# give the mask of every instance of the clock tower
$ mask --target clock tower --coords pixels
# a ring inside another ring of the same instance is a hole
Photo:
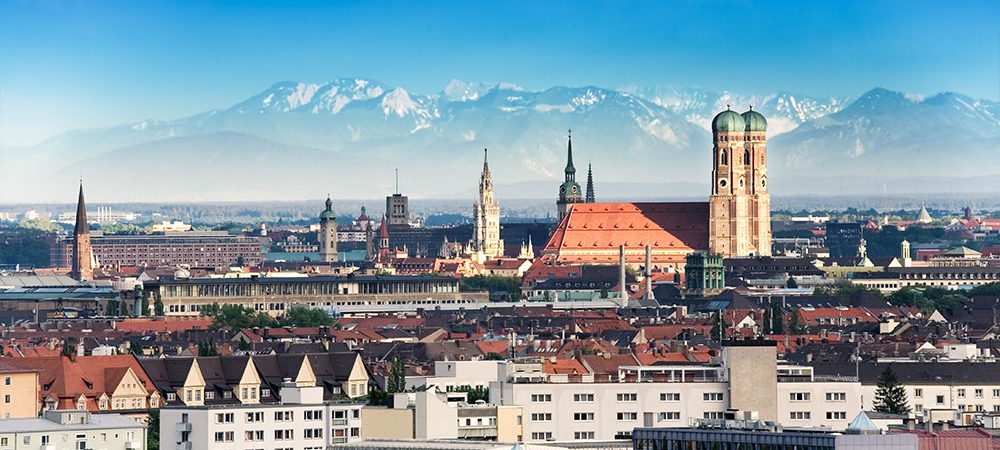
[[[568,157],[565,172],[564,182],[560,185],[557,203],[558,216],[560,221],[564,218],[568,211],[571,204],[578,203],[583,201],[582,192],[580,186],[575,180],[576,169],[573,164],[572,152],[571,129],[568,136]]]

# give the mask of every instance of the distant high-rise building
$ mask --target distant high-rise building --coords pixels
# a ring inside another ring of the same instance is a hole
[[[863,231],[861,223],[853,222],[829,222],[825,225],[826,231],[825,244],[833,258],[853,258],[860,257],[859,250],[860,244],[863,238]]]
[[[81,281],[93,279],[93,260],[92,249],[87,218],[82,182],[80,183],[73,242],[72,261],[71,277]]]
[[[388,219],[388,225],[393,227],[400,226],[405,226],[409,225],[408,197],[401,194],[399,190],[398,175],[398,169],[396,175],[396,179],[395,192],[390,196],[386,196],[386,216]]]
[[[566,214],[572,204],[582,202],[582,193],[579,185],[575,179],[576,170],[573,162],[571,133],[568,137],[567,158],[567,164],[564,170],[564,182],[560,185],[557,203],[558,216],[560,221]]]
[[[709,247],[711,253],[727,257],[757,255],[770,256],[771,250],[770,205],[767,182],[766,151],[766,120],[763,115],[751,109],[743,114],[727,109],[716,116],[712,123],[714,149],[713,154],[712,193],[709,201],[710,209],[709,226],[710,230]]]
[[[592,165],[588,161],[588,169],[586,187],[586,192],[585,203],[594,203],[596,202],[594,189],[594,185],[592,171]]]
[[[484,163],[479,186],[479,197],[473,207],[474,225],[472,238],[469,243],[469,253],[475,255],[477,259],[484,260],[504,256],[504,243],[500,236],[500,208],[494,197],[493,183],[488,164],[488,154],[484,148]]]
[[[319,217],[320,221],[320,225],[317,238],[319,243],[319,257],[322,262],[336,262],[338,257],[337,244],[337,229],[336,216],[332,209],[332,199],[328,196],[325,203],[325,210],[320,213]]]

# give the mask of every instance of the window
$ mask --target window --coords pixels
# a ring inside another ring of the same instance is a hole
[[[830,392],[826,394],[826,400],[829,401],[846,401],[846,393],[844,392]]]
[[[993,397],[995,398],[1000,397],[1000,389],[993,389]]]
[[[964,388],[961,388],[957,389],[957,397],[960,398],[965,398],[966,396],[966,391]]]
[[[233,442],[234,438],[234,431],[227,431],[225,432],[214,432],[214,438],[215,442]]]
[[[205,399],[208,400],[213,400],[215,397],[215,391],[206,391],[205,394]]]
[[[922,398],[923,396],[923,389],[921,388],[918,388],[914,389],[914,397],[917,398]]]
[[[616,396],[618,402],[637,402],[637,393],[618,393]]]
[[[595,414],[592,412],[585,412],[583,413],[574,413],[574,421],[593,421],[594,419]]]
[[[271,394],[270,389],[261,389],[260,394],[261,397],[264,398],[270,397]]]
[[[304,420],[323,420],[323,410],[308,410],[304,412]]]
[[[835,411],[833,412],[827,412],[826,415],[826,419],[829,420],[846,420],[846,417],[847,413],[843,411]]]
[[[553,436],[552,432],[531,432],[531,439],[537,441],[548,440],[552,440]]]
[[[679,402],[681,397],[679,393],[670,392],[666,393],[660,393],[660,401]]]
[[[939,405],[943,405],[945,401],[945,396],[943,395],[937,395],[936,398],[936,404]]]
[[[534,422],[546,422],[552,420],[552,413],[531,413],[531,420]]]
[[[709,412],[704,412],[703,417],[705,419],[724,419],[724,412],[718,411],[707,411]]]
[[[922,413],[923,413],[924,409],[923,405],[921,404],[916,404],[914,407],[914,411],[919,414]]]
[[[581,394],[574,394],[574,402],[594,402],[595,396],[593,393],[585,393]]]
[[[166,397],[167,401],[172,401],[176,400],[176,394],[171,392],[166,393]]]
[[[574,440],[591,440],[595,439],[595,431],[579,431],[574,433]]]
[[[552,394],[531,394],[531,402],[535,403],[552,402]]]
[[[669,411],[667,412],[660,412],[658,416],[659,421],[680,421],[680,412],[674,411]]]
[[[216,423],[234,423],[234,413],[217,413],[216,416]]]
[[[616,417],[618,421],[636,421],[638,412],[618,412]]]
[[[8,404],[11,403],[11,395],[7,394],[5,394],[4,397],[4,403]],[[102,409],[106,409],[106,401],[103,401],[105,405]]]
[[[264,441],[264,430],[252,430],[245,432],[245,441]]]
[[[790,414],[790,420],[809,420],[811,417],[811,413],[808,411],[791,411]]]
[[[313,429],[305,429],[304,432],[305,439],[318,439],[322,438],[323,434],[322,432],[323,430],[319,428]]]
[[[807,392],[803,393],[789,393],[789,400],[795,402],[810,401],[810,393]]]
[[[10,386],[11,384],[11,377],[7,376],[8,377],[5,377],[4,383],[6,386]]]
[[[289,429],[283,430],[274,430],[274,440],[289,440],[294,439],[294,435],[293,430]]]
[[[979,399],[983,398],[984,391],[982,388],[978,388],[974,390],[974,394],[975,398]]]
[[[724,400],[724,394],[720,392],[712,392],[708,393],[703,393],[703,401],[709,401],[720,402]]]
[[[274,420],[277,422],[282,422],[295,420],[294,419],[293,411],[275,411],[274,416]]]
[[[263,422],[263,412],[257,411],[259,412],[250,412],[246,413],[246,422],[249,423]]]

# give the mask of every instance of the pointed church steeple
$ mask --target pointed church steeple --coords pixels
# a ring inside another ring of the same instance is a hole
[[[585,203],[595,203],[595,196],[593,179],[592,172],[592,164],[588,161],[588,167],[586,187],[586,192]]]
[[[565,181],[568,182],[575,181],[575,175],[576,171],[575,167],[573,163],[572,146],[572,138],[571,134],[572,130],[570,129],[568,132],[567,157],[567,164],[565,168]]]
[[[81,180],[79,191],[75,225],[74,230],[71,277],[80,281],[93,280],[93,258],[85,203],[82,182]]]
[[[559,188],[559,193],[557,201],[557,209],[560,221],[564,217],[572,204],[581,202],[583,201],[581,187],[575,180],[576,169],[573,163],[572,150],[572,139],[571,130],[569,130],[567,146],[567,164],[565,168],[565,176],[564,181]]]

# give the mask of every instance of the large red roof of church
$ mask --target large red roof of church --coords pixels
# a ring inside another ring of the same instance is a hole
[[[621,244],[626,246],[628,260],[632,262],[641,257],[634,254],[647,245],[651,246],[654,261],[659,262],[676,259],[679,254],[707,250],[709,237],[709,204],[705,202],[650,202],[646,203],[581,203],[573,204],[552,235],[545,247],[545,253],[555,253],[560,263],[612,263],[618,260],[618,249]],[[675,256],[666,256],[667,251]]]

